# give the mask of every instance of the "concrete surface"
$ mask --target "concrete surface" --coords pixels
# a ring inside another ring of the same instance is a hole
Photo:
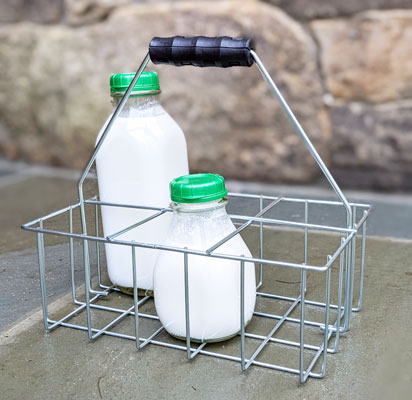
[[[342,188],[345,195],[350,202],[354,202],[370,204],[373,206],[373,215],[368,222],[368,236],[374,236],[398,238],[403,239],[412,239],[412,193],[393,193],[346,190]],[[276,196],[331,200],[336,201],[337,197],[329,187],[327,182],[322,181],[315,185],[277,185],[258,183],[230,181],[227,186],[232,192],[240,192],[262,194]],[[309,216],[314,223],[318,222],[343,225],[344,218],[342,214],[340,219],[331,214],[321,215],[321,210],[319,209]],[[302,217],[301,213],[297,218]],[[278,217],[282,217],[281,213]]]
[[[367,256],[365,283],[364,308],[361,313],[354,315],[350,333],[342,337],[339,353],[328,356],[327,374],[324,380],[311,379],[303,386],[298,385],[297,376],[252,366],[247,372],[241,372],[238,364],[201,355],[191,362],[186,361],[184,352],[151,345],[137,353],[133,342],[105,336],[91,343],[84,332],[60,328],[46,335],[41,320],[37,259],[34,234],[20,231],[19,224],[75,202],[75,172],[0,162],[0,194],[2,201],[0,216],[0,378],[1,398],[9,399],[42,398],[102,399],[142,397],[149,399],[359,399],[409,399],[412,388],[412,248],[411,233],[412,203],[410,195],[379,195],[371,193],[348,193],[349,198],[372,203],[376,206],[368,227]],[[58,316],[70,309],[69,296],[60,297],[68,291],[67,244],[52,240],[45,251],[49,261],[48,278],[51,309]],[[327,198],[332,194],[324,188],[288,187],[230,182],[230,189],[281,195]],[[295,294],[299,286],[299,276],[277,269],[265,275],[265,287],[282,294]],[[271,243],[277,243],[276,249],[268,247],[265,252],[277,250],[277,257],[290,258],[290,254],[297,254],[296,232],[273,232]],[[314,262],[324,262],[325,256],[320,249],[330,248],[339,239],[332,235],[318,235],[308,242]],[[319,274],[310,274],[309,296],[319,296],[323,287]],[[133,323],[130,318],[115,327],[117,331],[129,332]],[[257,248],[252,230],[244,233],[251,249]],[[225,344],[228,352],[238,350],[238,338]],[[124,304],[131,302],[130,296],[115,296],[112,301]],[[277,357],[283,362],[289,362],[289,355],[281,352]],[[96,313],[95,321],[101,325],[107,317]],[[81,264],[76,263],[78,282],[82,277]],[[289,335],[289,327],[280,329],[279,335]],[[293,354],[290,358],[291,367],[298,360]],[[323,214],[315,215],[310,218],[321,220]],[[319,340],[317,332],[311,332],[312,338]],[[272,357],[271,349],[261,357]],[[234,212],[240,205],[233,203],[231,207]],[[254,343],[246,349],[253,352]],[[246,212],[254,212],[252,204]],[[302,215],[297,211],[295,216],[298,220]],[[271,329],[262,323],[262,329]]]
[[[37,166],[33,166],[22,163],[13,163],[0,159],[0,197],[1,201],[0,222],[0,331],[26,314],[40,306],[36,235],[22,230],[20,225],[76,202],[77,198],[76,181],[79,175],[79,171],[74,171]],[[68,248],[67,241],[59,237],[49,237],[45,238],[47,249],[46,256],[51,260],[57,261],[48,273],[52,286],[49,295],[51,300],[55,299],[69,290]],[[47,225],[52,228],[66,229],[65,221],[57,220],[55,226]],[[76,276],[80,278],[83,274],[78,263]],[[80,254],[79,243],[75,243],[76,255]],[[78,226],[79,216],[74,213],[74,221]],[[95,182],[88,182],[86,189],[90,189]]]
[[[237,363],[201,356],[190,362],[186,361],[184,352],[152,345],[137,353],[133,342],[104,336],[93,342],[88,341],[86,333],[62,328],[46,335],[39,320],[29,328],[3,339],[10,342],[0,347],[0,385],[4,399],[52,399],[56,398],[105,399],[143,397],[147,399],[375,399],[408,399],[412,388],[412,354],[410,342],[412,327],[410,312],[412,301],[412,268],[410,262],[412,255],[410,244],[377,240],[367,240],[368,253],[365,283],[364,309],[353,317],[351,331],[341,339],[339,353],[328,356],[326,377],[322,380],[311,379],[303,386],[298,385],[297,376],[252,366],[247,372],[241,372]],[[266,274],[265,287],[272,287],[278,293],[296,292],[299,277],[285,276],[284,270],[278,270],[275,275]],[[264,361],[276,356],[276,360],[297,367],[297,352],[277,355],[274,344],[257,359]],[[311,297],[319,295],[319,274],[310,274],[307,291]],[[133,333],[131,317],[117,326],[116,332]],[[291,237],[279,242],[280,236],[272,238],[277,241],[285,254],[290,250]],[[240,349],[238,338],[225,344],[227,353]],[[96,315],[95,320],[100,326],[107,321],[106,316]],[[320,237],[320,245],[329,245],[330,237],[326,235]],[[257,346],[257,342],[246,347],[248,356]],[[121,297],[121,303],[131,302],[131,298]],[[278,332],[288,336],[288,326]],[[265,324],[263,330],[267,332],[271,329]]]
[[[0,302],[0,331],[17,320],[27,315],[41,305],[39,271],[37,257],[37,249],[29,248],[28,249],[2,254],[0,254],[0,277],[1,281]],[[46,261],[48,268],[46,275],[48,283],[48,299],[50,303],[64,294],[71,290],[69,262],[69,248],[67,244],[58,244],[46,247]],[[75,279],[79,284],[84,281],[84,270],[82,267],[82,245],[77,241],[74,246],[75,252]],[[95,263],[95,253],[93,247],[91,250],[91,262]],[[92,270],[92,277],[96,276],[96,271]]]

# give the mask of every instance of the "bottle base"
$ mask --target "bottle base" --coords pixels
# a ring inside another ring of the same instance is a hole
[[[200,343],[215,343],[229,340],[235,337],[240,334],[240,330],[232,334],[224,337],[204,340],[194,338],[190,337],[191,342]],[[179,340],[187,341],[186,340],[186,336],[181,336],[173,334],[169,332],[168,333],[169,335]],[[248,325],[251,319],[245,323],[245,327]]]

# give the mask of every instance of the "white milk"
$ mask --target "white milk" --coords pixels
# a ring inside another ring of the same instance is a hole
[[[111,129],[97,156],[96,161],[100,200],[106,202],[162,207],[168,207],[170,202],[169,191],[169,182],[174,178],[188,173],[187,149],[183,132],[177,124],[165,111],[157,101],[156,96],[130,98]],[[132,260],[131,247],[111,244],[105,244],[108,273],[112,284],[125,287],[133,287]],[[102,206],[102,218],[104,235],[108,236],[155,213],[156,211],[139,210]],[[171,212],[132,230],[115,239],[151,243],[160,243],[164,241],[170,223]],[[148,249],[136,248],[137,274],[137,287],[144,289],[153,289],[153,269],[159,251]],[[103,128],[97,139],[101,136]]]
[[[192,339],[203,341],[214,341],[223,340],[234,335],[240,331],[240,262],[193,255],[188,255],[189,273],[190,335]],[[235,227],[226,213],[224,202],[218,200],[206,203],[186,204],[180,203],[174,207],[173,217],[166,241],[167,245],[199,250],[205,250],[234,230]],[[182,253],[162,251],[156,264],[154,274],[154,289],[156,310],[161,322],[169,333],[182,339],[186,334],[184,276],[184,261]],[[253,263],[245,263],[245,323],[249,322],[253,314],[256,296],[255,268]],[[250,257],[251,253],[240,236],[236,236],[217,249],[216,253],[222,253]]]

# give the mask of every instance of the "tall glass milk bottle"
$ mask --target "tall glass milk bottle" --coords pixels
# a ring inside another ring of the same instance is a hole
[[[199,341],[218,341],[227,339],[237,334],[240,330],[240,261],[188,254],[189,315],[191,339]],[[223,177],[213,174],[197,174],[179,177],[170,183],[173,217],[166,240],[166,245],[204,251],[236,229],[226,212],[226,191]],[[169,333],[178,338],[184,338],[186,333],[184,268],[184,258],[182,253],[162,251],[156,263],[154,274],[154,293],[156,310],[162,324]],[[256,297],[255,267],[253,263],[245,263],[244,318],[245,323],[249,322],[253,315]],[[251,257],[251,253],[240,235],[236,235],[218,248],[215,252],[231,255]]]
[[[186,143],[182,130],[158,102],[160,88],[157,72],[145,72],[139,78],[128,101],[112,127],[97,155],[96,162],[100,201],[144,206],[169,207],[169,183],[174,177],[189,173]],[[126,291],[133,286],[132,259],[131,247],[112,244],[105,244],[108,275],[113,284]],[[107,237],[155,213],[155,211],[106,206],[102,206],[102,219],[104,234]],[[170,224],[171,212],[120,235],[115,239],[150,243],[161,243],[164,239]],[[137,286],[141,289],[153,290],[153,269],[159,251],[136,247]],[[110,79],[110,89],[115,107],[134,77],[133,73],[113,74]],[[104,129],[98,135],[98,141]]]

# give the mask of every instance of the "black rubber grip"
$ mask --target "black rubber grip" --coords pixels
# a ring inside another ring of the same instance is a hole
[[[201,67],[220,67],[224,68],[236,66],[245,66],[250,67],[253,63],[253,59],[250,51],[254,49],[252,39],[244,38],[233,38],[225,36],[219,37],[208,37],[200,36],[192,37],[174,36],[176,37],[164,38],[154,37],[150,43],[149,50],[151,61],[155,64],[168,64],[178,66],[191,65]]]

